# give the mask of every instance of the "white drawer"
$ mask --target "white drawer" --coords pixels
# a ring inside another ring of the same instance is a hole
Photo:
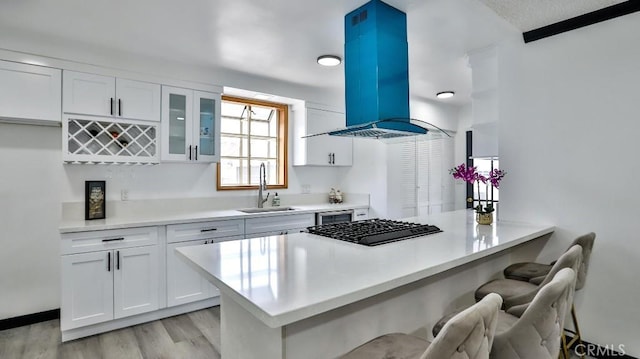
[[[354,211],[354,215],[353,220],[356,221],[362,220],[369,219],[369,209],[367,208],[363,208],[359,209],[355,209]]]
[[[152,245],[158,244],[158,227],[136,227],[136,228],[96,231],[69,233],[62,235],[61,251],[63,255],[68,254],[83,253],[96,251],[116,249]]]
[[[244,233],[244,219],[235,219],[233,220],[226,220],[202,222],[173,225],[167,225],[167,243],[182,242],[196,240],[211,239],[235,236],[242,236]]]
[[[280,216],[273,216],[253,218],[249,218],[245,220],[245,233],[246,235],[258,233],[270,233],[284,231],[299,228],[304,228],[315,225],[315,216],[312,212],[308,214],[291,214]]]

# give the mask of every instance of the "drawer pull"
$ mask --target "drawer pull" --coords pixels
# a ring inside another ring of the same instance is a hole
[[[120,238],[104,239],[103,238],[102,242],[107,242],[120,241],[126,239],[123,237],[118,237]]]
[[[364,213],[360,213],[356,215],[358,216],[358,217],[367,215]]]
[[[201,229],[201,232],[208,232],[215,231],[218,229],[216,228],[209,228],[207,229]]]

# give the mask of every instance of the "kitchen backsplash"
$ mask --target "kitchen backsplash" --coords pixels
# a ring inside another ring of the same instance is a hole
[[[257,195],[249,196],[236,196],[171,199],[161,199],[118,201],[106,201],[106,218],[125,216],[132,214],[138,216],[142,213],[148,213],[156,215],[182,213],[190,213],[204,211],[247,208],[256,207],[257,203]],[[327,193],[311,193],[309,194],[279,194],[280,200],[280,206],[308,205],[329,203]],[[84,217],[84,202],[62,202],[62,220],[76,220]],[[369,194],[344,193],[344,204],[369,205]],[[276,191],[270,191],[272,196]],[[269,207],[272,201],[267,201]]]

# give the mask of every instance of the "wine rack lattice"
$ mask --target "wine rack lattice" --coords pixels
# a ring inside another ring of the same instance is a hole
[[[105,121],[91,119],[67,118],[67,155],[66,160],[89,161],[154,163],[158,162],[157,147],[157,124],[142,124]]]

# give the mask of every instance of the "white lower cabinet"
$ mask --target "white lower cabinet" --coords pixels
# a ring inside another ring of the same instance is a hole
[[[65,341],[204,308],[218,303],[219,290],[183,260],[176,252],[176,248],[198,245],[205,245],[218,242],[265,236],[297,233],[315,224],[315,213],[304,213],[254,217],[157,226],[65,233],[61,239],[61,322],[62,340]]]
[[[134,229],[99,231],[63,235],[63,249],[61,279],[61,327],[63,331],[157,310],[159,308],[161,269],[156,227]],[[90,244],[87,246],[74,246],[73,243]],[[134,246],[138,243],[149,243],[144,246]]]
[[[102,251],[62,256],[62,269],[61,288],[62,294],[61,317],[61,330],[80,327],[107,321],[113,319],[113,276],[111,255],[113,251]]]
[[[175,251],[176,248],[198,245],[202,245],[205,241],[198,241],[172,243],[167,245],[167,306],[173,306],[188,303],[213,297],[219,295],[219,290],[200,274],[186,264],[178,255]]]
[[[167,226],[167,304],[170,307],[194,302],[218,296],[220,291],[199,273],[191,267],[176,253],[175,249],[181,247],[199,245],[243,238],[244,230],[244,219],[224,220],[172,225]]]
[[[114,274],[114,318],[116,319],[152,311],[158,309],[159,298],[158,294],[159,288],[159,279],[157,274],[159,270],[159,258],[157,246],[130,248],[115,251],[116,257],[116,264]]]
[[[159,267],[157,246],[147,246],[78,254],[63,256],[62,261],[62,308],[61,325],[63,330],[79,327],[152,311],[158,309],[158,301],[159,279],[157,274]]]

